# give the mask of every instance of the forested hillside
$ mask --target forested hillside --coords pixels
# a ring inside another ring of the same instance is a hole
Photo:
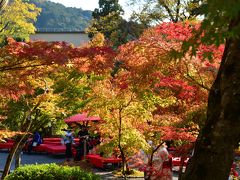
[[[38,7],[42,9],[42,11],[36,23],[35,24],[36,28],[55,28],[59,29],[60,28],[76,30],[84,30],[88,25],[88,24],[92,17],[92,12],[88,10],[83,10],[80,8],[75,8],[65,7],[64,5],[57,3],[52,2],[45,0],[30,0],[27,2],[35,4]]]

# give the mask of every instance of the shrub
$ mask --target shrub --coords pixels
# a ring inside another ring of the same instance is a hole
[[[61,166],[54,164],[42,164],[38,165],[28,165],[22,166],[18,168],[12,173],[8,175],[5,179],[6,180],[100,180],[100,177],[90,172],[87,172],[82,170],[78,167]]]

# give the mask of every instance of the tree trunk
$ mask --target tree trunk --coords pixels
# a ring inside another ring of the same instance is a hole
[[[13,145],[13,146],[10,151],[7,158],[4,169],[2,176],[2,179],[4,179],[8,174],[10,170],[11,164],[15,154],[22,140],[22,137],[18,137],[18,139],[17,137]]]
[[[30,128],[31,129],[33,130],[31,118],[31,116],[36,109],[37,111],[38,106],[40,105],[41,101],[39,101],[29,113],[26,117],[26,122],[24,123],[23,124],[21,129],[23,133],[24,132],[26,133],[23,135],[19,135],[17,136],[12,148],[11,149],[8,155],[5,165],[4,170],[2,175],[2,179],[4,179],[8,174],[10,170],[11,164],[14,156],[16,152],[19,147],[20,144],[28,138],[28,134]],[[37,113],[36,112],[35,116],[37,117]]]
[[[122,173],[124,177],[125,180],[126,178],[126,173],[125,168],[126,162],[125,164],[126,160],[125,156],[124,151],[120,144],[118,146],[121,154],[122,162]]]
[[[24,139],[22,139],[22,140],[18,147],[16,151],[15,158],[15,169],[19,167],[21,163],[21,155],[23,148],[24,147],[29,136],[26,135]]]
[[[120,109],[119,112],[119,120],[118,135],[118,148],[119,148],[122,160],[122,173],[124,177],[125,180],[126,178],[126,173],[125,168],[126,160],[124,152],[124,150],[121,145],[122,131],[122,116],[121,112],[122,114],[122,109]]]
[[[16,151],[15,156],[15,169],[19,167],[21,163],[21,153],[22,151],[19,147]]]
[[[207,121],[198,138],[195,147],[194,154],[185,174],[183,179],[188,180],[227,180],[230,172],[231,166],[233,162],[233,156],[234,150],[237,146],[240,139],[240,115],[239,111],[240,103],[240,39],[231,39],[226,42],[225,50],[222,59],[221,65],[216,79],[209,93],[207,117]]]

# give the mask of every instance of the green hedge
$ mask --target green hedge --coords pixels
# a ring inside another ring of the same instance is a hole
[[[39,165],[28,165],[22,166],[18,168],[12,173],[7,176],[4,180],[98,180],[102,179],[99,176],[89,172],[86,172],[82,170],[78,167],[60,166],[59,166],[55,164],[41,164]]]

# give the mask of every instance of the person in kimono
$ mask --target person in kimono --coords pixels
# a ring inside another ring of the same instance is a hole
[[[142,150],[141,150],[135,155],[129,159],[129,167],[132,168],[137,168],[142,171],[144,171],[144,179],[151,180],[172,180],[172,159],[167,150],[166,142],[165,144],[164,142],[153,155],[152,162],[151,161],[151,154],[148,154]],[[153,142],[148,144],[151,145],[152,149],[157,148],[153,146]]]

